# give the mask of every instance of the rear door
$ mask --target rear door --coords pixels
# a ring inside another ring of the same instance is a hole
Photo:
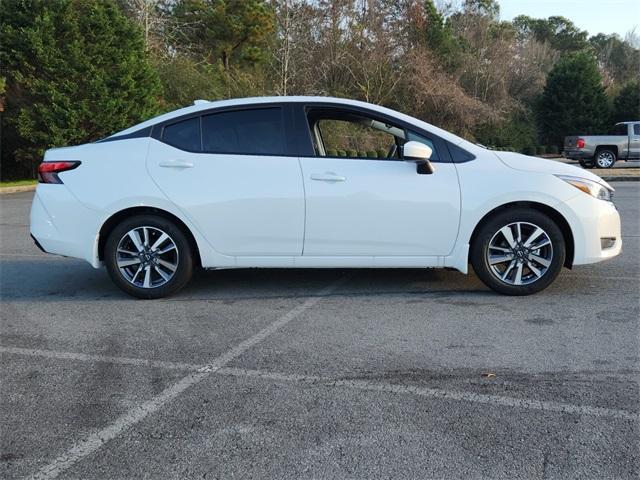
[[[232,256],[301,255],[304,229],[304,189],[297,155],[288,155],[286,108],[275,105],[204,113],[164,125],[151,141],[147,162],[148,170],[156,183],[166,195],[199,229],[217,252]]]

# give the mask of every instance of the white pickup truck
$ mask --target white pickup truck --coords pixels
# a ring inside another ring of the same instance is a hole
[[[599,136],[582,135],[565,137],[563,154],[567,158],[578,160],[581,166],[588,168],[612,168],[617,160],[625,160],[640,159],[640,121],[630,121],[615,124],[609,135]]]

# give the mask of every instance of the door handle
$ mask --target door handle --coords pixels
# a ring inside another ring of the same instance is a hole
[[[160,167],[169,168],[176,168],[180,169],[189,168],[193,168],[194,164],[191,162],[179,160],[170,160],[166,161],[161,161],[159,164]]]
[[[332,172],[327,172],[323,174],[311,174],[311,179],[316,181],[335,182],[342,182],[346,181],[346,177],[338,175]]]

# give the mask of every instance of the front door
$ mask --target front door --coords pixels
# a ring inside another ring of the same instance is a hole
[[[321,109],[308,111],[308,119],[316,153],[315,157],[302,157],[301,161],[306,197],[306,221],[304,248],[304,256],[445,256],[453,250],[457,234],[460,212],[460,192],[455,164],[443,161],[431,139],[366,115],[337,109]],[[402,144],[408,140],[420,141],[432,147],[435,174],[421,174],[417,172],[416,164],[402,160]]]

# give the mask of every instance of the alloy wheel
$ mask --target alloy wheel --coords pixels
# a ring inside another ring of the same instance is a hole
[[[515,222],[504,226],[495,233],[488,244],[486,255],[486,259],[492,273],[501,281],[510,285],[526,285],[534,283],[544,276],[551,265],[553,258],[553,246],[550,238],[546,231],[537,225],[526,222]]]
[[[614,154],[608,151],[603,151],[598,154],[596,161],[597,165],[601,168],[608,168],[612,166],[615,161],[615,157]]]
[[[149,226],[141,226],[128,231],[120,240],[117,247],[116,260],[118,268],[121,274],[128,282],[137,287],[144,288],[157,288],[169,282],[173,277],[178,267],[179,253],[174,240],[165,232],[158,228]]]

